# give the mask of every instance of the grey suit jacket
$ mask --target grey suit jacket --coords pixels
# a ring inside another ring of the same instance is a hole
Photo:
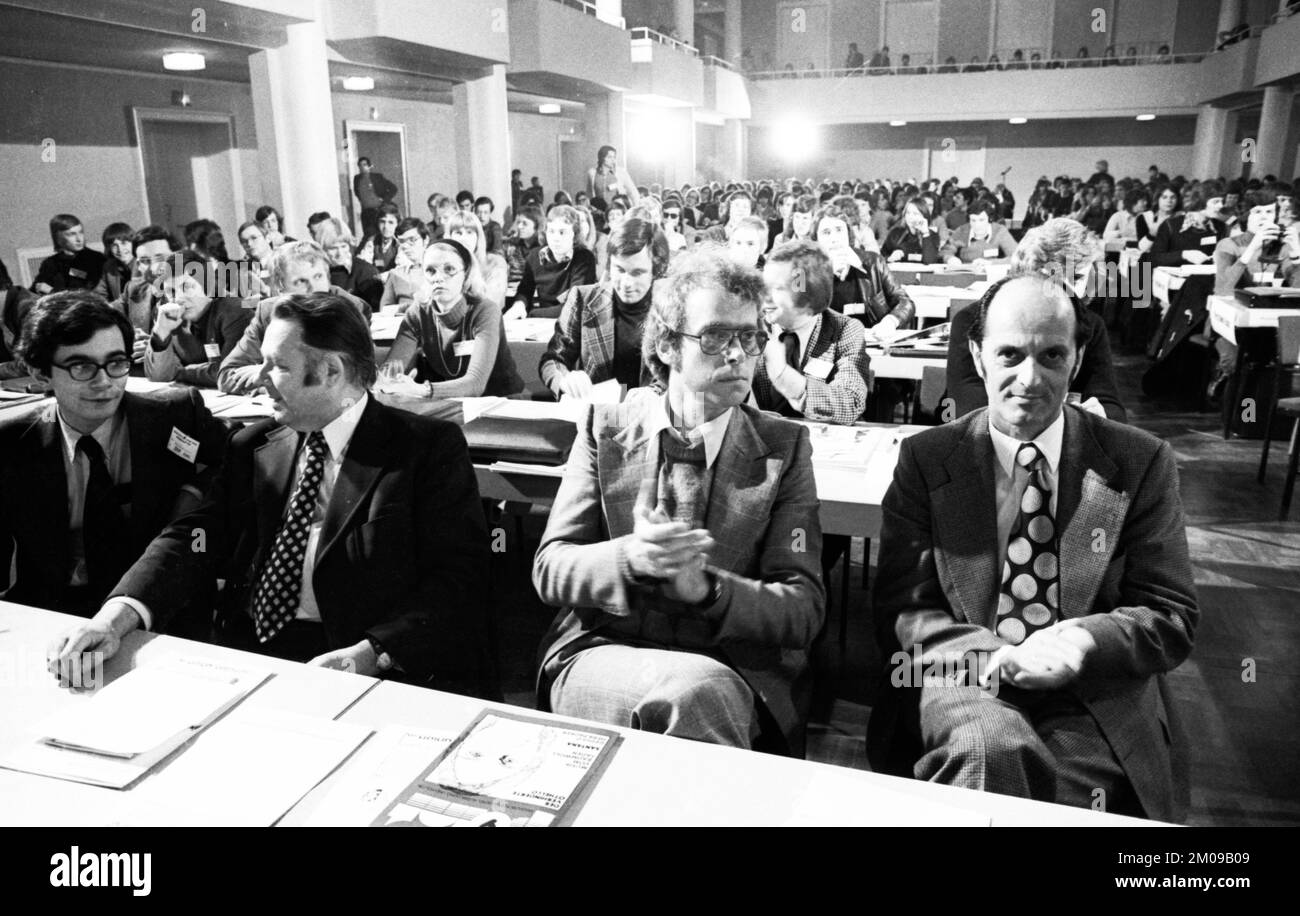
[[[1199,613],[1193,585],[1175,462],[1169,445],[1145,432],[1067,406],[1056,519],[1059,532],[1061,613],[1067,618],[1079,618],[1098,644],[1079,679],[1068,687],[1094,715],[1151,818],[1174,819],[1179,816],[1171,758],[1169,716],[1161,676],[1189,657]],[[956,659],[968,652],[993,652],[1005,643],[993,630],[999,586],[993,450],[985,408],[949,424],[914,436],[903,443],[893,483],[885,498],[875,602],[880,639],[888,652],[920,645],[924,665],[937,658]]]
[[[789,748],[800,748],[809,700],[808,651],[824,620],[825,593],[820,570],[821,534],[809,436],[805,428],[742,405],[735,409],[715,464],[705,524],[717,543],[708,566],[722,586],[718,602],[703,610],[681,607],[682,613],[698,615],[711,625],[715,651],[743,677],[773,717]],[[549,700],[549,685],[568,658],[585,648],[618,640],[601,629],[616,618],[636,614],[647,589],[625,581],[619,571],[619,552],[634,528],[633,512],[643,480],[658,473],[660,440],[646,430],[656,394],[646,391],[618,405],[595,405],[579,432],[534,563],[533,582],[543,602],[562,608],[542,644],[539,695],[543,709]]]

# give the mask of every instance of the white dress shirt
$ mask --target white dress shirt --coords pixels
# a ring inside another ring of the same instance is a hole
[[[324,522],[331,497],[350,442],[368,401],[368,394],[363,394],[361,398],[322,429],[328,450],[312,516],[305,552],[300,599],[295,619],[320,621],[320,614],[312,582]],[[306,465],[308,451],[304,446],[300,451],[289,491],[291,495]]]
[[[999,431],[993,424],[990,413],[989,427],[996,458],[994,471],[997,515],[998,549],[998,570],[1000,576],[1005,560],[1006,550],[1011,531],[1019,514],[1021,498],[1028,483],[1029,472],[1015,461],[1022,442]],[[1055,520],[1058,501],[1059,466],[1065,425],[1063,408],[1061,414],[1033,442],[1046,459],[1045,482],[1051,489],[1050,510]]]
[[[89,583],[83,537],[85,495],[90,476],[90,466],[88,457],[77,450],[77,444],[83,434],[67,425],[56,406],[55,411],[62,438],[64,465],[67,487],[69,534],[72,566],[69,586],[83,586]],[[117,486],[131,483],[131,459],[127,421],[123,411],[119,410],[90,434],[103,450],[109,475]],[[125,518],[130,518],[130,504],[121,507]]]

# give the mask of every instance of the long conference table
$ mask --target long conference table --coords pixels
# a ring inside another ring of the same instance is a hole
[[[619,729],[625,739],[578,814],[576,826],[737,825],[1145,826],[1152,822],[888,776],[858,770]],[[306,823],[359,757],[354,753],[315,786],[269,818],[245,814],[247,800],[265,791],[258,773],[274,773],[298,738],[258,751],[254,759],[233,760],[194,785],[182,778],[186,747],[164,760],[158,769],[123,791],[0,768],[0,824],[7,826],[193,825],[232,824],[295,826]],[[234,710],[346,723],[368,730],[391,726],[457,733],[486,707],[520,710],[443,692],[279,660],[179,638],[137,631],[127,636],[119,653],[103,666],[105,686],[136,667],[180,656],[261,669],[274,674]],[[0,601],[0,674],[6,683],[0,707],[0,760],[43,734],[42,724],[52,716],[89,701],[94,693],[60,688],[45,669],[45,647],[79,619]],[[572,721],[542,713],[532,714],[557,722]]]

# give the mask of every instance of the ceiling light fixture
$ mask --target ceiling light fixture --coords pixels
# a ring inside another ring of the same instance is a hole
[[[1014,117],[1009,119],[1009,124],[1016,125],[1022,125],[1027,123],[1028,119],[1023,117]]]
[[[1136,116],[1136,121],[1151,121],[1155,120],[1156,115],[1152,114],[1144,114]]]
[[[562,106],[557,103],[543,103],[538,105],[538,111],[540,114],[549,115],[560,114],[562,110]]]
[[[892,127],[897,127],[906,126],[908,122],[905,120],[891,120],[888,124]]]
[[[168,52],[163,55],[163,68],[170,71],[199,71],[205,69],[205,58],[203,54],[195,52]]]
[[[342,84],[344,89],[348,91],[369,91],[374,89],[374,78],[366,76],[350,76],[343,79]]]

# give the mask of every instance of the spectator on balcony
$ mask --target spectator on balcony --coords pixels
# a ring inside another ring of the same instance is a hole
[[[1242,21],[1235,27],[1229,31],[1220,33],[1220,42],[1215,50],[1222,50],[1249,37],[1250,31],[1250,26],[1246,21]]]
[[[945,74],[954,74],[959,72],[959,67],[954,56],[948,56],[945,60],[943,65],[939,68],[937,72]]]
[[[1091,60],[1087,46],[1081,46],[1076,53],[1075,59],[1069,62],[1067,66],[1071,68],[1087,68],[1096,66],[1096,61]]]
[[[1173,57],[1171,53],[1171,47],[1167,44],[1162,44],[1157,51],[1155,62],[1159,64],[1168,64],[1173,62]]]
[[[938,251],[941,243],[938,232],[932,228],[930,204],[922,197],[918,194],[906,200],[902,208],[902,222],[891,231],[882,245],[882,252],[889,262],[899,262],[933,264],[943,261]]]
[[[984,72],[985,68],[978,55],[972,56],[970,62],[962,68],[962,73],[977,73]]]
[[[1051,51],[1049,60],[1045,65],[1045,69],[1053,70],[1058,69],[1062,69],[1065,65],[1056,49],[1055,48]]]
[[[1026,70],[1027,66],[1024,59],[1024,53],[1022,49],[1015,49],[1011,60],[1006,66],[1006,70],[1013,71]]]
[[[1120,62],[1116,54],[1115,46],[1111,45],[1106,47],[1103,53],[1103,57],[1100,62],[1100,66],[1104,67],[1117,66]]]
[[[1038,51],[1031,54],[1029,65],[1028,64],[1030,70],[1039,70],[1044,68],[1041,55]]]
[[[1130,46],[1126,52],[1125,56],[1121,62],[1121,65],[1128,66],[1133,66],[1138,64],[1138,49],[1134,46]]]
[[[858,47],[857,43],[850,42],[849,45],[848,55],[845,64],[845,68],[851,71],[860,72],[864,65],[865,59]]]
[[[994,53],[989,56],[986,72],[999,72],[1004,69],[997,54]]]
[[[876,52],[873,56],[870,63],[870,71],[871,75],[881,75],[889,72],[891,65],[888,46],[883,46],[880,51]]]

